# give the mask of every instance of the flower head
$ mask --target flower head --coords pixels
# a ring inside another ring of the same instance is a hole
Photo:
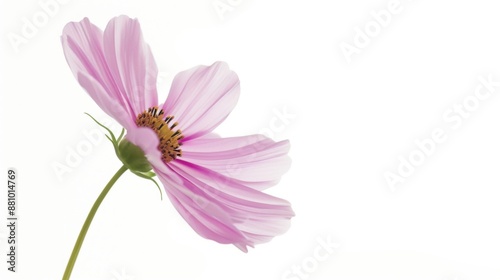
[[[288,141],[276,142],[262,135],[222,138],[211,132],[228,116],[238,100],[240,88],[238,76],[224,62],[217,62],[209,66],[198,66],[175,75],[167,100],[162,104],[158,103],[156,85],[157,67],[149,46],[144,42],[139,23],[136,19],[121,16],[112,19],[103,32],[86,18],[81,21],[67,24],[63,31],[62,42],[67,62],[79,83],[102,109],[124,127],[128,133],[119,145],[126,148],[137,147],[133,153],[142,153],[162,183],[166,193],[177,210],[195,231],[203,237],[225,244],[233,244],[245,252],[249,246],[265,242],[287,230],[294,214],[288,201],[265,194],[262,190],[275,185],[290,166]],[[137,164],[147,171],[144,162]]]

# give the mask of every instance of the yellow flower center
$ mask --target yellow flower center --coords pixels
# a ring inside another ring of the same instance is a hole
[[[162,160],[167,163],[179,157],[183,155],[180,147],[183,144],[179,141],[184,138],[180,129],[174,131],[174,128],[178,125],[177,121],[170,125],[170,123],[174,117],[169,115],[164,118],[164,110],[158,110],[156,106],[150,108],[146,111],[138,115],[136,122],[137,126],[142,127],[148,127],[155,131],[160,141],[158,148],[162,154]]]

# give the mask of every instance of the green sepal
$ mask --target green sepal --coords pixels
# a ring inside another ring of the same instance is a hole
[[[125,135],[125,130],[123,127],[120,134],[117,139],[113,132],[108,128],[95,119],[95,118],[88,113],[84,113],[87,115],[96,123],[107,131],[108,131],[109,135],[105,134],[106,138],[111,142],[114,148],[115,152],[117,156],[128,169],[134,174],[142,178],[152,181],[157,187],[160,192],[161,198],[163,200],[163,195],[160,187],[157,182],[153,179],[156,175],[152,170],[152,168],[144,154],[144,152],[138,147],[122,137]]]
[[[144,153],[141,148],[133,144],[129,140],[123,139],[119,142],[118,147],[119,157],[122,162],[133,172],[147,173],[152,170],[152,168]]]
[[[157,187],[159,191],[161,196],[161,200],[163,200],[163,195],[160,187],[157,182],[152,178],[156,176],[156,174],[155,173],[151,171],[144,173],[132,171],[132,173],[133,173],[138,176],[145,179],[152,181]]]

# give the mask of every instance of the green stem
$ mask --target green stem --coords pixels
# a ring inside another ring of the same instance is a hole
[[[69,280],[74,266],[80,250],[84,240],[87,232],[94,217],[101,203],[111,188],[118,179],[128,168],[124,165],[118,170],[105,187],[95,202],[88,215],[83,225],[76,242],[69,260],[64,274],[62,280]]]

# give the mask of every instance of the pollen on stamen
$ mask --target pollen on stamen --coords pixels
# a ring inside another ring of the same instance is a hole
[[[174,117],[169,115],[164,118],[164,112],[162,109],[158,111],[158,107],[155,106],[150,108],[137,116],[136,123],[139,127],[148,127],[155,131],[160,141],[158,148],[162,155],[162,160],[167,163],[177,158],[182,156],[182,151],[179,147],[183,144],[180,141],[184,138],[180,129],[174,130],[174,128],[179,124],[176,122],[169,126]]]

